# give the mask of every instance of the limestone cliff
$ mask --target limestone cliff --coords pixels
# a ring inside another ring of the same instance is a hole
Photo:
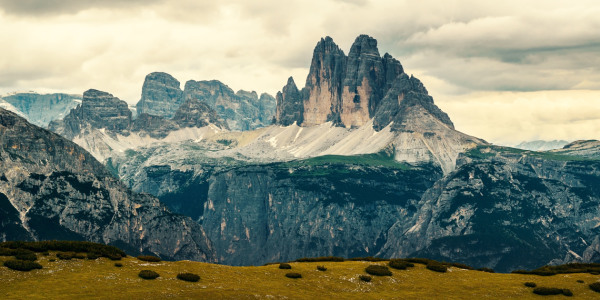
[[[167,119],[172,118],[179,107],[183,102],[183,92],[180,88],[180,82],[172,76],[163,72],[154,72],[146,75],[142,88],[142,93],[141,98],[136,105],[138,115],[144,114],[144,113],[163,117]]]

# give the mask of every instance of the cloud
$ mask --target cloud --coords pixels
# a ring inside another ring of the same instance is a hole
[[[32,15],[36,16],[43,15],[68,14],[76,13],[83,10],[95,8],[120,8],[147,5],[164,0],[130,0],[126,1],[116,0],[16,0],[0,0],[0,9],[9,14],[24,15]]]
[[[503,145],[515,145],[522,141],[543,139],[548,140],[561,139],[570,141],[580,139],[600,139],[600,91],[578,90],[580,91],[547,91],[525,92],[482,92],[450,97],[439,97],[436,102],[445,111],[449,114],[457,129],[465,133],[485,139],[490,142]]]

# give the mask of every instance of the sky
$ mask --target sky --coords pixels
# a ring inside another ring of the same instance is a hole
[[[443,1],[308,0],[294,1],[269,0],[263,1],[231,0],[213,1],[191,0],[0,0],[0,95],[21,91],[82,93],[90,88],[107,91],[131,104],[139,100],[144,76],[153,71],[168,72],[183,84],[188,80],[220,80],[235,90],[241,89],[274,94],[283,87],[290,75],[301,87],[307,76],[313,49],[321,37],[330,36],[347,54],[354,39],[362,33],[377,38],[380,55],[388,52],[402,63],[406,72],[421,79],[440,108],[448,113],[458,130],[497,144],[513,145],[521,141],[539,139],[554,140],[600,139],[600,2],[579,0],[564,1],[542,0],[514,1],[449,0]]]

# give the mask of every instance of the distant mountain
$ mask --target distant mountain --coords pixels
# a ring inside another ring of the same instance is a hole
[[[172,119],[166,119],[162,117],[141,113],[136,119],[132,119],[132,114],[126,102],[106,92],[91,89],[84,93],[81,105],[72,110],[64,119],[50,122],[49,129],[67,138],[75,141],[94,154],[98,159],[103,160],[107,154],[116,149],[106,139],[117,143],[121,139],[133,138],[138,140],[147,136],[158,139],[163,139],[173,132],[188,128],[200,128],[210,125],[227,130],[227,126],[208,105],[196,99],[189,99],[179,106]]]
[[[533,141],[524,141],[513,147],[520,149],[536,151],[546,151],[555,149],[559,149],[568,144],[570,142],[563,140],[554,140],[550,141],[540,140]]]
[[[185,83],[185,90],[180,90],[180,82],[169,74],[161,72],[154,72],[146,76],[142,89],[142,96],[136,107],[139,114],[145,113],[163,117],[168,119],[173,117],[181,104],[188,100],[200,100],[216,111],[219,116],[225,121],[232,130],[245,131],[267,126],[271,124],[275,111],[275,98],[265,93],[261,94],[259,98],[256,92],[249,92],[241,90],[236,93],[226,85],[217,80],[207,81],[197,81],[191,80]]]
[[[173,214],[152,196],[133,193],[107,171],[104,166],[77,145],[55,134],[31,124],[15,114],[0,108],[0,190],[0,240],[85,240],[116,245],[132,253],[152,253],[167,258],[214,261],[214,252],[201,227],[187,217]]]
[[[41,127],[47,127],[51,121],[64,118],[68,114],[70,110],[74,108],[81,103],[82,95],[73,95],[60,93],[52,94],[22,93],[17,93],[8,96],[4,96],[2,99],[13,106],[17,111],[12,110],[7,107],[3,107],[14,112],[19,113],[19,112],[30,122]]]
[[[566,145],[561,149],[557,149],[550,151],[553,153],[562,154],[584,158],[591,159],[600,159],[600,141],[596,140],[580,140],[572,142]]]

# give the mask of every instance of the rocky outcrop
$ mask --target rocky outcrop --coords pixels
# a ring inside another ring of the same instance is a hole
[[[270,125],[275,112],[275,103],[272,96],[266,94],[262,94],[260,100],[256,92],[249,92],[241,90],[236,93],[226,85],[217,80],[205,81],[197,81],[191,80],[185,83],[184,96],[185,100],[195,99],[199,100],[207,104],[216,111],[219,116],[226,121],[229,127],[233,130],[242,131],[251,130]]]
[[[25,93],[19,93],[4,97],[1,99],[10,104],[27,119],[31,123],[41,127],[47,127],[50,122],[54,120],[58,120],[63,118],[74,108],[81,103],[82,95],[73,95],[61,93],[49,94]]]
[[[147,75],[144,81],[141,98],[136,105],[138,115],[144,114],[144,113],[163,117],[167,119],[172,118],[179,107],[183,102],[183,92],[180,88],[180,82],[169,74],[162,72],[154,72]]]
[[[303,101],[300,93],[292,77],[289,77],[287,84],[283,87],[282,91],[277,93],[276,98],[277,105],[276,110],[276,123],[284,126],[288,126],[295,123],[299,124],[303,124]]]
[[[299,93],[291,88],[289,80],[278,98],[281,102],[276,113],[276,121],[282,125],[288,125],[292,123],[290,117],[295,116],[294,121],[303,126],[309,126],[318,125],[330,121],[337,125],[352,128],[365,125],[374,117],[379,109],[384,98],[401,75],[406,75],[400,62],[387,53],[381,58],[378,49],[376,40],[366,35],[357,37],[350,50],[348,56],[336,45],[330,37],[323,38],[317,45],[314,50],[310,69],[305,86]],[[386,113],[396,115],[397,111],[389,111]],[[416,88],[415,91],[423,92]]]
[[[115,245],[123,248],[132,254],[143,253],[153,253],[165,258],[213,261],[214,257],[213,249],[202,228],[189,218],[173,214],[155,198],[149,195],[135,194],[128,189],[87,152],[71,142],[55,134],[30,124],[13,113],[0,109],[0,190],[1,240],[45,240],[54,239],[85,240]]]
[[[422,196],[418,211],[410,222],[399,221],[389,231],[389,238],[379,255],[386,256],[420,256],[443,260],[463,262],[472,265],[491,268],[503,272],[519,269],[531,269],[547,264],[575,262],[597,262],[600,257],[595,242],[600,234],[595,218],[600,212],[600,191],[594,185],[600,178],[600,164],[594,160],[571,160],[567,157],[553,156],[482,146],[463,156],[457,169],[438,182]]]
[[[180,128],[191,127],[197,127],[199,128],[213,124],[221,128],[229,129],[226,123],[218,117],[216,112],[207,104],[195,98],[189,98],[179,108],[172,119]]]
[[[111,135],[119,134],[126,137],[131,133],[137,133],[142,136],[148,135],[154,138],[161,139],[166,137],[170,132],[189,127],[202,127],[211,124],[224,129],[228,128],[226,123],[217,117],[216,112],[207,105],[196,99],[191,99],[179,105],[172,119],[167,119],[163,117],[144,113],[140,114],[134,121],[131,117],[131,112],[127,107],[126,103],[108,93],[95,90],[89,90],[84,93],[82,104],[73,110],[62,120],[55,120],[50,124],[49,129],[69,139],[91,135],[93,130],[104,129]]]
[[[56,120],[50,123],[49,129],[71,140],[85,129],[88,124],[90,128],[105,129],[115,133],[127,134],[132,121],[132,114],[126,102],[106,92],[91,89],[83,93],[82,104],[73,110],[62,120]]]

